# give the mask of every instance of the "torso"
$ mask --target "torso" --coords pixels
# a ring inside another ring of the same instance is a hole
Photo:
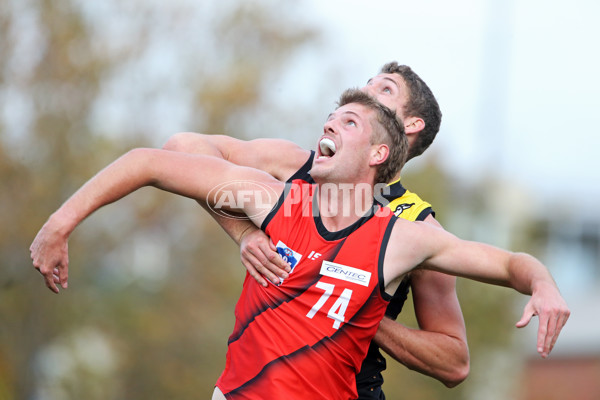
[[[295,180],[297,184],[279,207],[268,216],[263,227],[281,253],[287,256],[294,269],[289,276],[280,286],[270,285],[265,288],[247,274],[241,297],[236,307],[236,325],[229,341],[226,368],[216,384],[228,398],[283,398],[287,400],[312,398],[345,399],[356,398],[355,378],[389,300],[383,289],[382,269],[385,247],[395,217],[366,216],[341,232],[327,232],[318,217],[312,217],[312,185],[304,180]],[[295,195],[301,195],[302,203],[296,201]]]

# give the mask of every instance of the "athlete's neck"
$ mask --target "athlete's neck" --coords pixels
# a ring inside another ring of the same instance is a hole
[[[318,204],[319,213],[324,226],[328,231],[333,232],[339,231],[353,224],[367,213],[373,207],[373,185],[365,183],[358,184],[342,183],[325,183],[317,185],[317,191],[316,200]]]

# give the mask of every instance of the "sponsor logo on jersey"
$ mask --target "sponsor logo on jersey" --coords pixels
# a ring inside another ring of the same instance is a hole
[[[364,286],[369,286],[371,276],[371,272],[366,271],[352,267],[327,261],[323,261],[320,272],[320,274],[326,276],[358,284]]]
[[[415,203],[403,203],[401,204],[400,204],[395,208],[394,213],[395,216],[398,217],[403,213],[403,211],[408,209],[415,205]]]
[[[289,273],[290,274],[292,273],[295,267],[298,263],[302,257],[302,255],[289,248],[286,244],[279,240],[276,246],[277,251],[283,259],[286,262],[290,265],[291,269]],[[280,280],[279,286],[283,282],[283,278],[279,278]]]

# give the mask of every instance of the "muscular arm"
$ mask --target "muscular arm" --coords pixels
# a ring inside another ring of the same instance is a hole
[[[310,152],[289,141],[278,139],[259,139],[246,141],[222,135],[208,135],[186,132],[173,135],[164,145],[163,149],[187,153],[209,155],[222,158],[238,165],[251,167],[263,170],[281,181],[285,181],[307,161]],[[278,277],[285,279],[290,268],[273,249],[269,239],[250,220],[229,218],[213,213],[209,213],[223,229],[241,248],[242,263],[254,279],[263,285],[268,285],[262,275],[274,283],[279,283]],[[205,204],[198,202],[205,208]]]
[[[196,133],[184,132],[172,136],[164,145],[162,149],[187,153],[210,155],[222,158],[236,165],[251,167],[264,171],[281,181],[285,181],[305,163],[310,155],[309,151],[289,141],[281,139],[258,139],[247,141],[223,135],[208,135]]]
[[[524,294],[532,295],[526,306],[522,317],[516,326],[521,327],[526,326],[534,315],[538,315],[539,319],[537,350],[544,358],[548,356],[561,330],[569,316],[570,312],[551,275],[544,265],[532,256],[522,253],[514,253],[484,244],[461,240],[439,228],[435,228],[430,225],[398,220],[395,225],[390,238],[390,242],[401,242],[403,246],[388,247],[384,264],[384,274],[386,282],[390,282],[395,278],[402,275],[417,266],[464,277],[492,284],[511,287]]]
[[[84,185],[53,214],[39,232],[30,248],[33,265],[43,274],[47,287],[58,293],[57,283],[67,287],[68,271],[68,255],[67,246],[68,238],[76,226],[96,210],[103,206],[111,203],[144,186],[154,186],[161,189],[205,202],[211,190],[224,181],[253,181],[269,187],[277,194],[283,189],[283,184],[264,172],[250,168],[240,167],[218,158],[194,155],[155,149],[137,149],[127,153],[108,166]],[[243,202],[241,211],[257,216],[252,221],[259,225],[264,217],[253,200]],[[249,190],[242,182],[228,187],[234,193],[239,190]],[[278,200],[274,198],[268,200],[273,204]]]
[[[408,368],[437,379],[449,387],[454,387],[467,378],[469,371],[469,355],[464,321],[455,290],[456,277],[432,271],[418,270],[411,273],[411,285],[415,313],[420,329],[411,329],[387,317],[383,319],[375,336],[374,340],[383,350]],[[439,223],[430,215],[424,221],[439,227]]]

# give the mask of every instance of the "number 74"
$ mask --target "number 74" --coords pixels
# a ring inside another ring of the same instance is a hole
[[[338,329],[343,321],[345,323],[345,313],[352,295],[352,289],[345,288],[342,293],[329,310],[326,316],[334,320],[333,327],[334,329]],[[319,299],[312,308],[306,315],[308,318],[312,319],[323,306],[334,291],[335,285],[323,282],[317,282],[316,287],[324,291],[323,295]]]

